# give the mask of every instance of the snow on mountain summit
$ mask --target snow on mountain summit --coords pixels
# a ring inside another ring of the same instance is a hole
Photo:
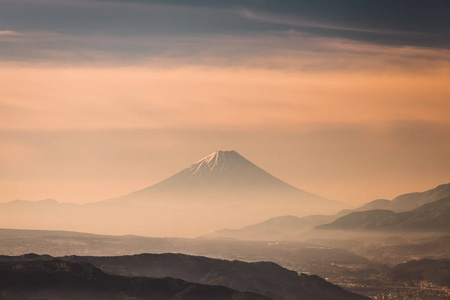
[[[221,172],[226,170],[228,163],[232,162],[237,159],[245,159],[241,156],[234,150],[228,151],[224,151],[220,150],[213,153],[193,164],[189,169],[192,173],[192,175],[200,174],[204,170],[208,170],[212,172]]]
[[[235,173],[240,173],[244,172],[249,169],[255,169],[255,167],[259,171],[265,172],[249,161],[233,150],[231,151],[224,151],[220,150],[213,153],[198,161],[181,172],[191,177],[212,176],[216,176],[222,174],[230,172]]]
[[[245,158],[235,151],[224,151],[220,150],[213,153],[196,162],[194,164],[162,182],[166,184],[172,183],[177,185],[181,183],[198,185],[204,183],[210,185],[229,185],[236,186],[243,185],[247,186],[274,185],[278,185],[289,186],[289,185],[271,175]]]
[[[184,207],[193,210],[192,214],[207,218],[212,216],[211,210],[216,211],[220,215],[214,215],[214,218],[225,217],[226,213],[221,209],[228,209],[228,216],[236,216],[236,214],[245,214],[247,219],[254,215],[255,220],[264,216],[295,214],[300,216],[313,213],[334,213],[345,207],[341,204],[299,189],[273,176],[235,151],[224,151],[220,150],[212,153],[170,177],[158,183],[113,200],[118,201],[124,201],[141,205],[162,205],[166,207],[171,207],[177,211]]]
[[[181,189],[185,191],[193,189],[201,188],[205,190],[220,188],[224,189],[228,192],[236,188],[241,189],[265,189],[269,187],[276,187],[291,190],[296,189],[257,166],[233,150],[229,151],[218,150],[196,162],[189,167],[162,181],[144,190],[149,192],[160,191],[165,191],[170,193]],[[221,191],[217,190],[216,191],[221,193]]]

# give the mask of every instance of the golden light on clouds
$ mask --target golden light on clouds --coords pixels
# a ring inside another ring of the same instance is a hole
[[[139,64],[118,64],[104,65],[32,63],[3,63],[0,68],[1,143],[0,157],[3,173],[0,184],[3,203],[18,198],[36,200],[46,198],[82,203],[120,195],[156,183],[212,151],[220,149],[235,149],[271,173],[296,186],[340,201],[356,203],[382,197],[392,197],[403,192],[429,188],[448,180],[449,159],[447,154],[450,148],[447,136],[450,130],[450,85],[449,52],[421,48],[378,46],[340,40],[316,39],[315,44],[325,43],[334,50],[326,55],[312,51],[290,52],[276,56],[256,56],[242,64],[206,58],[196,63],[188,59],[151,59]],[[428,172],[425,179],[419,172]]]
[[[447,122],[450,109],[448,99],[450,95],[449,74],[445,72],[404,74],[400,73],[377,74],[362,71],[339,74],[332,72],[312,72],[252,69],[248,68],[184,67],[163,70],[148,67],[108,68],[53,68],[9,67],[1,72],[2,91],[1,104],[4,108],[1,125],[2,129],[79,129],[188,127],[197,128],[204,126],[220,129],[253,128],[287,128],[304,124],[320,122],[373,123],[415,120],[438,122]]]

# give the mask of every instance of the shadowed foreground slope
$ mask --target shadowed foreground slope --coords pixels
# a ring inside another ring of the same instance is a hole
[[[424,259],[418,260],[411,261],[395,266],[388,275],[391,280],[398,282],[407,282],[412,284],[416,284],[421,281],[426,281],[441,286],[445,286],[450,288],[450,259],[433,260],[431,259]]]
[[[354,294],[328,282],[317,276],[312,276],[303,274],[299,275],[272,262],[260,262],[252,263],[214,259],[204,257],[179,254],[143,254],[139,255],[106,257],[67,256],[59,258],[59,260],[92,264],[108,273],[127,276],[166,277],[180,278],[187,281],[202,284],[225,286],[234,290],[253,292],[275,299],[283,300],[306,299],[367,299],[361,296]],[[54,259],[49,256],[26,255],[18,257],[0,257],[0,261],[12,261],[28,259]]]
[[[165,278],[127,277],[107,274],[88,263],[68,261],[48,258],[44,260],[0,261],[0,299],[26,300],[31,299],[76,299],[95,300],[99,299],[112,300],[118,299],[181,300],[268,300],[270,299],[253,293],[236,291],[222,286],[212,286],[190,283],[179,279]]]

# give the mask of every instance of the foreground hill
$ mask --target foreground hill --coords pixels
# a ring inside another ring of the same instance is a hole
[[[409,193],[398,196],[392,200],[380,199],[374,200],[356,209],[356,211],[364,211],[377,209],[386,210],[391,210],[395,212],[403,212],[412,210],[417,208],[427,203],[430,203],[450,196],[450,183],[440,185],[435,188],[422,192]]]
[[[209,300],[213,299],[222,300],[269,300],[266,297],[246,292],[241,292],[220,286],[212,286],[190,283],[179,279],[167,278],[157,278],[129,277],[107,274],[90,264],[83,262],[70,262],[65,260],[53,259],[48,257],[44,260],[29,259],[13,260],[8,261],[4,256],[0,264],[0,299],[15,299],[19,300],[32,299],[84,299],[88,300],[105,299],[111,300],[128,299],[169,300]]]
[[[416,260],[397,265],[390,270],[388,276],[392,281],[417,285],[422,281],[426,281],[440,286],[444,286],[450,288],[450,259],[432,260],[434,259],[423,259],[421,260]]]
[[[425,231],[450,232],[450,196],[446,198],[426,204],[409,212],[398,213],[388,210],[375,210],[356,212],[351,213],[336,220],[333,223],[319,226],[315,229],[330,230],[367,230],[390,231]]]
[[[263,295],[275,299],[283,300],[304,299],[365,299],[364,297],[351,293],[316,276],[311,276],[304,274],[299,275],[295,272],[286,269],[274,263],[268,262],[260,262],[252,263],[214,259],[205,257],[165,253],[167,254],[146,254],[127,256],[101,257],[85,256],[72,256],[57,258],[60,260],[81,263],[88,263],[94,265],[107,273],[128,276],[139,276],[163,278],[168,277],[180,278],[187,281],[204,284],[225,286],[234,290],[251,292]],[[0,257],[0,261],[31,260],[52,260],[53,258],[49,256],[25,255],[20,257]]]
[[[20,230],[0,229],[0,253],[8,255],[22,255],[31,252],[55,256],[76,255],[87,256],[114,256],[147,253],[181,253],[233,260],[247,261],[251,262],[258,261],[271,261],[289,269],[302,273],[316,274],[322,277],[330,277],[330,268],[340,271],[333,267],[337,264],[342,265],[370,264],[368,260],[347,250],[333,247],[325,247],[319,246],[315,243],[310,243],[283,241],[271,243],[263,241],[246,241],[206,239],[155,238],[135,236],[112,236],[56,231]]]

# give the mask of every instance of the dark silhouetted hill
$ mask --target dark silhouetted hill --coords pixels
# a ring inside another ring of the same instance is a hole
[[[89,300],[106,299],[110,300],[121,299],[174,300],[209,300],[213,299],[222,300],[268,300],[269,298],[251,293],[241,292],[220,286],[212,286],[190,283],[179,279],[165,278],[127,277],[107,274],[87,262],[71,262],[66,260],[52,259],[46,256],[44,260],[36,260],[29,257],[24,260],[5,261],[5,256],[0,263],[0,299],[15,299],[19,300],[38,299],[84,299]]]
[[[423,259],[421,260],[416,260],[397,265],[390,270],[388,277],[393,281],[401,283],[407,283],[413,285],[417,285],[419,282],[424,281],[430,282],[436,285],[448,287],[450,288],[450,259],[432,260],[434,259]]]
[[[168,277],[180,278],[186,281],[204,284],[225,286],[234,290],[245,291],[263,295],[275,299],[285,300],[296,299],[367,299],[358,295],[351,293],[316,276],[303,274],[299,275],[295,272],[286,269],[272,262],[260,262],[252,263],[214,259],[205,257],[180,254],[143,254],[139,255],[107,257],[79,256],[71,256],[59,258],[61,260],[82,263],[89,263],[101,269],[106,273],[129,276],[140,276],[161,278]],[[0,257],[0,261],[5,260],[18,260],[51,259],[51,257],[45,256],[28,255],[19,257]]]

